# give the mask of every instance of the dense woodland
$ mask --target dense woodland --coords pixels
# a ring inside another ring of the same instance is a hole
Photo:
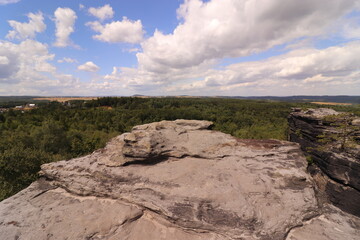
[[[317,106],[306,103],[294,103],[231,99],[209,98],[115,98],[107,97],[89,101],[71,101],[69,105],[56,102],[42,103],[38,108],[28,111],[10,110],[0,114],[0,200],[6,198],[23,189],[36,179],[41,164],[80,156],[90,153],[96,149],[103,147],[108,140],[117,135],[130,130],[135,125],[164,120],[187,119],[209,120],[214,122],[214,129],[227,133],[240,138],[269,139],[267,138],[287,139],[287,117],[293,107],[309,108]],[[356,105],[351,107],[335,107],[339,110],[356,112],[360,116],[360,109]],[[9,104],[3,103],[8,107],[16,104]]]

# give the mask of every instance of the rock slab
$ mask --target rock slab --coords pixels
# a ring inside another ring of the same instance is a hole
[[[316,189],[312,178],[306,171],[307,164],[304,156],[296,143],[274,140],[240,140],[226,134],[208,129],[212,123],[206,121],[178,120],[173,122],[165,121],[134,127],[131,133],[126,133],[115,138],[103,149],[98,150],[90,155],[70,160],[42,165],[41,179],[14,196],[0,203],[0,235],[5,239],[123,239],[131,240],[150,239],[171,239],[176,240],[193,239],[210,240],[221,239],[264,240],[301,239],[315,229],[320,231],[315,240],[335,239],[326,237],[325,232],[334,227],[346,232],[348,239],[355,239],[359,234],[360,220],[333,207],[326,211],[320,206],[316,196]]]

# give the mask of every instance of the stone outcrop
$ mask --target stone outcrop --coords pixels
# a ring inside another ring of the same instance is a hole
[[[313,173],[317,175],[314,179],[327,179],[324,181],[320,181],[324,190],[327,194],[327,196],[331,202],[345,211],[360,216],[360,152],[359,137],[360,135],[359,118],[353,117],[344,122],[344,118],[349,118],[349,115],[344,116],[343,114],[331,109],[321,108],[317,109],[311,109],[304,111],[299,110],[292,112],[289,118],[290,134],[290,141],[296,142],[300,143],[302,149],[308,154],[310,158],[322,171],[313,170]],[[340,146],[347,144],[344,148]]]
[[[326,240],[344,239],[355,240],[360,234],[360,219],[318,200],[318,190],[312,178],[306,171],[307,163],[298,145],[287,141],[269,140],[241,140],[220,132],[209,130],[212,122],[202,121],[177,120],[172,122],[165,121],[134,127],[131,133],[126,133],[113,139],[105,148],[96,151],[90,155],[70,160],[42,165],[41,178],[26,189],[0,203],[0,235],[5,239],[115,239],[138,240],[142,239],[203,240],[231,239],[254,240],[298,240],[303,239]]]

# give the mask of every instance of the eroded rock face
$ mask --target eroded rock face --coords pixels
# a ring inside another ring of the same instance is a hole
[[[130,240],[151,239],[202,239],[206,240],[225,239],[262,240],[297,239],[304,234],[301,225],[321,216],[325,218],[330,215],[322,210],[315,195],[313,180],[306,171],[307,163],[297,144],[285,141],[269,140],[240,140],[228,135],[208,129],[212,122],[200,121],[177,120],[173,122],[166,121],[134,127],[131,133],[127,133],[115,138],[104,148],[84,157],[42,165],[42,178],[18,194],[0,203],[0,235],[8,239],[126,239]],[[349,236],[359,236],[359,219],[345,214],[335,222],[328,221],[320,224],[326,226],[322,231],[335,226],[345,226]],[[350,220],[355,224],[349,226],[344,224]],[[314,239],[328,239],[320,236]]]
[[[356,141],[352,141],[349,146],[341,150],[339,146],[341,141],[349,140],[346,134],[353,139],[360,135],[360,127],[357,125],[360,119],[355,117],[349,122],[347,126],[335,123],[336,119],[330,122],[328,119],[334,116],[340,116],[341,113],[331,109],[319,108],[321,109],[312,109],[304,111],[296,111],[291,114],[289,118],[290,134],[290,140],[296,142],[300,143],[302,149],[310,154],[311,158],[314,162],[328,178],[327,182],[324,187],[324,190],[327,194],[330,201],[337,206],[350,213],[360,216],[360,146]],[[331,142],[327,144],[320,140],[326,135],[335,136],[331,138]],[[338,139],[332,139],[337,137],[338,135]]]

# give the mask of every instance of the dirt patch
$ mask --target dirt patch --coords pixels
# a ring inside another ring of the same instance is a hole
[[[352,105],[351,103],[343,103],[329,102],[309,102],[311,103],[321,105],[341,105],[345,106]]]

